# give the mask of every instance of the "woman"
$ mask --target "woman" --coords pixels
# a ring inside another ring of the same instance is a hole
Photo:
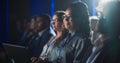
[[[45,63],[46,61],[46,63],[50,62],[55,63],[53,62],[57,62],[59,54],[60,53],[57,53],[55,52],[57,47],[58,47],[61,42],[66,35],[66,31],[63,26],[63,21],[62,17],[64,14],[64,12],[60,11],[56,11],[54,14],[53,18],[51,22],[54,30],[55,30],[56,34],[56,36],[53,36],[44,47],[42,52],[37,62],[40,63]]]
[[[88,13],[88,9],[86,5],[82,2],[75,2],[71,4],[66,10],[66,12],[64,16],[64,20],[63,21],[66,29],[69,30],[70,37],[67,39],[67,36],[66,39],[65,43],[66,43],[63,48],[64,53],[65,51],[65,56],[62,57],[66,60],[62,63],[85,63],[86,59],[89,55],[89,54],[91,51],[91,44],[89,39],[90,31],[89,24]]]

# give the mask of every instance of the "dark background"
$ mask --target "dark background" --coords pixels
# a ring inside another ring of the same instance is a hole
[[[15,24],[16,20],[30,16],[32,16],[37,15],[43,13],[47,13],[51,15],[52,16],[54,12],[54,11],[59,10],[65,10],[68,5],[70,4],[71,0],[0,0],[0,44],[4,42],[11,43],[13,43],[17,41],[16,25]],[[81,0],[84,2],[88,5],[90,14],[90,16],[96,15],[95,8],[96,4],[93,4],[97,2],[96,0]]]

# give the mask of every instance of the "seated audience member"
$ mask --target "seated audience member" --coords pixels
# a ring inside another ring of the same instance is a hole
[[[65,39],[65,41],[63,43],[61,48],[62,52],[60,50],[59,52],[61,53],[62,59],[65,60],[60,63],[81,63],[83,62],[84,63],[86,59],[89,55],[89,53],[91,50],[91,43],[89,37],[90,33],[89,22],[88,10],[86,5],[82,2],[75,2],[71,4],[66,10],[66,12],[64,16],[64,20],[63,20],[65,28],[69,31],[69,33]]]
[[[39,58],[36,62],[39,63],[51,63],[49,62],[54,63],[58,63],[60,58],[59,57],[59,53],[57,52],[60,48],[59,47],[61,43],[61,40],[62,42],[65,36],[66,36],[67,30],[65,30],[65,28],[63,26],[63,20],[62,15],[63,17],[64,13],[63,11],[56,11],[54,14],[51,22],[54,30],[56,32],[56,36],[51,37],[51,39],[47,42],[49,43],[46,43],[41,54]],[[34,63],[35,61],[35,59],[32,59],[32,62]]]
[[[51,37],[52,35],[50,32],[50,19],[49,15],[45,14],[41,14],[43,15],[38,15],[36,18],[36,24],[37,28],[35,29],[37,29],[37,33],[34,37],[34,38],[30,40],[28,47],[28,50],[30,57],[37,57],[38,58],[42,51],[43,47],[48,41]]]
[[[98,27],[96,27],[99,20],[100,19],[96,16],[91,16],[89,17],[89,21],[90,31],[91,29],[90,33],[91,37],[90,35],[91,39],[91,41],[93,45],[95,44],[94,41],[98,38],[99,34],[96,30],[98,30],[96,28]]]
[[[27,20],[26,24],[24,24],[24,30],[22,35],[19,41],[19,44],[17,45],[21,45],[27,47],[28,46],[30,41],[34,36],[37,32],[36,31],[36,24],[35,26],[36,22],[36,16],[32,17],[31,18]]]
[[[120,24],[120,17],[119,19],[120,14],[120,10],[119,5],[120,7],[120,1],[116,1],[112,0],[114,1],[108,1],[102,4],[104,6],[98,5],[98,9],[100,13],[101,13],[99,22],[97,28],[98,26],[98,31],[101,35],[99,38],[99,40],[101,44],[97,46],[95,46],[93,47],[93,51],[89,58],[88,59],[86,63],[120,63],[120,37],[119,39],[120,33],[120,28],[119,30]]]

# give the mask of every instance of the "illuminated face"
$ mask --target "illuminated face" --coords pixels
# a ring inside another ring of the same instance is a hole
[[[62,27],[62,22],[58,21],[59,19],[57,15],[54,15],[52,21],[51,22],[54,30],[57,31],[61,31]]]
[[[71,11],[72,10],[68,9],[65,11],[64,20],[63,18],[64,27],[68,30],[70,30],[72,26],[72,20],[71,15]]]

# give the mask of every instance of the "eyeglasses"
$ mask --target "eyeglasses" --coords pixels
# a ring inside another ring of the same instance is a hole
[[[51,23],[53,23],[57,22],[57,19],[53,19],[52,21],[51,19]]]
[[[64,18],[68,21],[69,20],[71,16],[69,15],[63,15],[63,20]]]

